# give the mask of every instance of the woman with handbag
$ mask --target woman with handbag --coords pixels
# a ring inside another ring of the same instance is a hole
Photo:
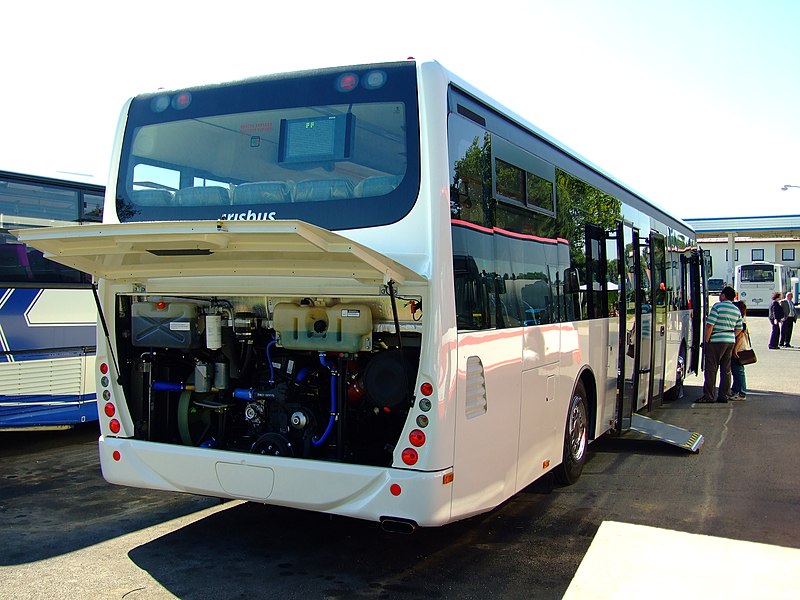
[[[755,362],[755,355],[751,345],[747,325],[745,320],[746,314],[746,304],[741,301],[737,301],[733,304],[738,307],[742,315],[743,323],[743,329],[739,336],[737,336],[732,354],[731,363],[732,382],[730,400],[745,400],[747,391],[746,384],[745,364],[750,364]]]

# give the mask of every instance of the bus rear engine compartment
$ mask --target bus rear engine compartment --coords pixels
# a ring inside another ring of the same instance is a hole
[[[384,297],[343,302],[333,299],[301,299],[254,302],[247,298],[211,298],[119,296],[117,318],[117,343],[123,388],[134,425],[134,438],[157,442],[287,457],[337,461],[378,466],[391,466],[393,452],[414,400],[413,389],[419,364],[420,336],[416,331],[403,331]],[[412,320],[419,301],[407,303],[402,316]]]

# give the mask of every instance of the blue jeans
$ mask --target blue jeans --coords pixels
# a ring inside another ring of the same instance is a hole
[[[747,391],[746,381],[745,366],[739,362],[736,358],[731,358],[731,367],[732,379],[731,394],[739,394],[746,395]]]

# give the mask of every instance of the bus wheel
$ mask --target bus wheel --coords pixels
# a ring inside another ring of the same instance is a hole
[[[571,485],[579,479],[585,463],[588,443],[588,415],[586,393],[582,382],[578,382],[572,397],[567,417],[564,440],[563,457],[561,465],[555,470],[556,479],[562,484]]]
[[[682,346],[678,357],[676,371],[676,381],[675,385],[665,393],[665,401],[672,401],[683,398],[684,394],[684,382],[686,375],[686,360],[685,356],[686,352],[685,347]]]

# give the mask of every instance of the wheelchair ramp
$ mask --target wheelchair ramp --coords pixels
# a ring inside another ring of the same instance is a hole
[[[691,432],[685,429],[647,417],[637,413],[633,413],[631,421],[630,429],[695,453],[699,452],[704,442],[704,438],[702,434],[695,432]]]

